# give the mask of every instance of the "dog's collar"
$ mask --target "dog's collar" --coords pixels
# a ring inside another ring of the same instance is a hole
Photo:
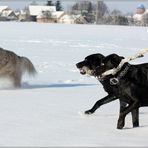
[[[117,77],[110,78],[110,84],[113,85],[117,85],[119,83],[120,79],[124,77],[127,73],[130,67],[130,65],[131,64],[127,63],[124,69],[120,70],[116,76]]]

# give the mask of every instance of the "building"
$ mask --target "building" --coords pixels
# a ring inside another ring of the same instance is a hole
[[[145,11],[145,6],[143,4],[139,4],[137,7],[136,12],[136,14],[143,14]]]
[[[71,15],[65,14],[65,15],[61,17],[59,21],[60,23],[69,24],[86,24],[87,22],[82,15]]]
[[[51,13],[56,11],[56,7],[54,6],[43,6],[35,5],[31,5],[29,6],[29,10],[30,16],[32,21],[37,21],[37,16],[41,16],[41,14],[47,12],[51,12]]]
[[[7,6],[0,6],[0,20],[4,21],[17,20],[18,19],[18,15],[11,9]]]
[[[133,16],[134,21],[137,22],[141,22],[143,18],[147,13],[148,15],[148,9],[145,8],[143,4],[139,4],[136,9],[136,12]]]
[[[39,15],[36,17],[37,21],[37,22],[52,23],[59,23],[60,18],[64,15],[64,11],[58,11],[52,12],[46,11],[44,12],[43,12]]]
[[[140,4],[140,6],[139,4],[136,10],[136,12],[133,16],[134,23],[135,25],[144,26],[148,26],[148,9],[145,8],[144,5]]]
[[[8,6],[0,6],[0,13],[1,15],[2,11],[8,9]]]

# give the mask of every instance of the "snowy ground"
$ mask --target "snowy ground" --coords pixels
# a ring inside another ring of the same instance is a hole
[[[20,55],[28,57],[34,64],[39,74],[34,79],[27,76],[24,76],[22,84],[22,88],[17,90],[9,88],[9,84],[6,80],[1,80],[0,101],[0,146],[148,146],[148,108],[140,108],[140,127],[132,129],[131,117],[129,114],[126,118],[126,124],[124,130],[117,130],[116,125],[118,117],[119,107],[118,101],[105,105],[96,111],[96,113],[90,116],[84,115],[83,112],[91,107],[99,99],[100,99],[106,95],[101,85],[96,79],[80,75],[78,70],[76,69],[75,64],[83,59],[87,55],[98,52],[107,55],[112,53],[116,53],[127,57],[134,54],[141,49],[148,47],[148,28],[142,27],[107,26],[87,25],[72,25],[50,24],[2,22],[0,24],[0,46],[13,51]],[[148,62],[148,54],[143,58],[133,61],[133,63],[137,63]]]

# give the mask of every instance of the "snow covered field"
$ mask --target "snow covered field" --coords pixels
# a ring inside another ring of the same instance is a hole
[[[0,146],[148,146],[148,108],[140,108],[140,127],[132,129],[131,115],[126,116],[126,124],[124,130],[117,130],[116,127],[119,109],[119,102],[117,101],[111,103],[103,106],[97,110],[95,114],[88,116],[83,114],[83,112],[91,107],[99,99],[100,99],[106,95],[101,85],[96,79],[89,77],[80,75],[75,66],[76,63],[84,59],[85,56],[98,52],[107,55],[112,53],[116,53],[127,57],[132,55],[144,48],[148,47],[148,28],[142,27],[109,26],[85,25],[73,25],[51,24],[26,23],[4,22],[0,22],[0,46],[6,49],[13,51],[19,55],[28,57],[34,64],[39,74],[34,78],[30,78],[26,75],[23,77],[22,88],[16,90],[9,87],[10,86],[9,82],[1,79],[0,84]],[[137,63],[148,62],[148,53],[143,58],[135,60],[131,63]]]

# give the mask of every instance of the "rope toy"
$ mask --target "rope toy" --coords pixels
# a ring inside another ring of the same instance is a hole
[[[122,59],[120,63],[117,68],[114,68],[103,73],[102,76],[104,77],[111,74],[114,75],[119,71],[120,71],[123,65],[127,62],[132,61],[130,60],[135,60],[135,59],[143,57],[146,52],[148,52],[148,48],[146,48],[142,50],[136,54],[134,56]]]

